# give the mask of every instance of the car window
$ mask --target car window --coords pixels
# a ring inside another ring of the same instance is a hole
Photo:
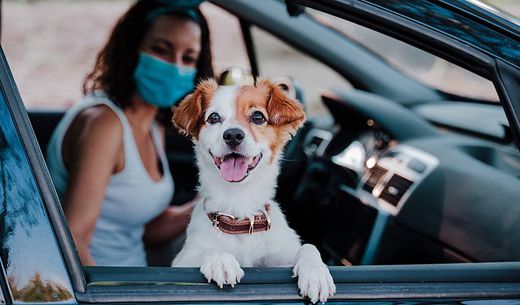
[[[327,26],[334,28],[348,37],[372,51],[398,70],[410,77],[436,89],[449,93],[469,98],[494,102],[498,102],[499,100],[492,82],[445,60],[432,54],[370,29],[331,15],[322,13],[314,10],[306,10],[318,21]]]
[[[517,253],[495,238],[501,235],[516,241],[517,236],[505,234],[499,224],[505,224],[501,217],[485,216],[479,212],[487,206],[503,214],[517,209],[511,205],[488,200],[489,194],[495,193],[492,185],[501,186],[503,199],[518,197],[520,170],[520,154],[511,144],[512,138],[508,136],[507,120],[502,106],[463,102],[455,96],[499,102],[499,98],[492,82],[430,53],[367,28],[324,13],[307,10],[319,23],[343,33],[343,37],[356,41],[405,74],[432,87],[455,95],[418,106],[409,106],[405,109],[394,106],[393,101],[361,90],[336,90],[324,95],[325,103],[339,125],[339,131],[331,129],[334,134],[330,140],[311,130],[308,143],[313,156],[324,158],[335,165],[329,166],[316,160],[315,170],[298,182],[297,190],[301,193],[296,202],[327,202],[321,206],[331,210],[323,222],[336,229],[324,229],[323,237],[315,239],[322,242],[328,257],[337,264],[381,264],[497,261],[518,259]],[[323,191],[334,178],[340,179],[339,188],[345,192],[343,202],[357,205],[332,207],[335,198],[326,198]],[[346,224],[363,218],[363,226],[350,226],[357,233],[340,238],[333,235],[341,226],[334,226],[331,222]],[[514,161],[507,167],[481,156],[484,151]],[[306,224],[295,219],[293,223],[303,234],[303,238],[316,238],[316,233],[306,228]],[[324,172],[334,172],[336,164],[348,171],[340,178]],[[307,219],[313,216],[318,207],[313,207],[306,212],[298,211],[298,217],[305,213]],[[329,144],[325,149],[313,149],[315,142]],[[516,219],[507,230],[519,227]],[[363,229],[367,223],[374,224],[368,232]],[[475,165],[475,172],[467,171],[469,164]],[[476,213],[469,216],[465,213],[469,209]],[[357,245],[364,249],[361,254],[356,250]],[[431,241],[423,240],[425,236],[434,237]],[[454,133],[462,138],[450,138]],[[386,82],[395,81],[382,78]],[[491,224],[484,228],[483,223]]]
[[[73,298],[71,286],[65,267],[60,259],[61,256],[54,233],[51,228],[47,212],[43,204],[42,196],[33,172],[32,167],[20,138],[20,132],[14,122],[3,94],[0,97],[0,247],[0,256],[10,290],[10,297],[14,302],[29,303],[40,302],[44,300],[56,302],[70,303]],[[5,75],[4,66],[0,73]]]
[[[286,77],[292,78],[295,83],[302,91],[303,101],[306,106],[306,111],[311,115],[319,115],[326,112],[320,97],[323,91],[335,86],[339,86],[347,89],[353,87],[348,81],[328,66],[283,42],[267,32],[257,27],[252,27],[252,33],[259,69],[260,76],[269,78]]]
[[[303,157],[284,160],[291,164],[301,161],[310,167],[288,176],[296,185],[296,212],[308,212],[307,217],[296,218],[292,213],[291,223],[308,234],[305,239],[311,240],[321,233],[320,247],[329,265],[396,264],[511,260],[519,244],[514,232],[518,232],[515,194],[518,189],[518,153],[497,143],[479,141],[474,138],[453,137],[444,142],[432,127],[403,107],[374,94],[354,89],[344,78],[325,65],[302,53],[259,28],[253,28],[261,75],[269,77],[290,76],[301,85],[310,114],[325,114],[326,108],[321,102],[321,91],[330,87],[340,87],[336,95],[322,96],[325,101],[338,107],[332,113],[341,127],[331,128],[325,132],[337,132],[330,146],[317,155],[315,150],[305,150],[307,144],[319,145],[312,136],[319,134],[309,132],[301,143]],[[52,274],[65,275],[59,251],[31,169],[8,109],[0,99],[0,162],[11,162],[1,168],[0,182],[12,177],[14,188],[1,187],[5,199],[8,189],[24,201],[4,199],[16,213],[9,218],[0,212],[4,225],[16,220],[18,230],[4,229],[2,247],[11,246],[12,257],[6,257],[5,251],[0,254],[8,275],[28,269],[25,285],[12,281],[19,302],[41,302],[42,294],[28,297],[26,293],[44,290],[57,302],[70,302],[72,294],[67,278],[46,277],[43,273],[30,273],[39,268],[54,268]],[[88,280],[88,291],[75,291],[79,301],[86,303],[98,302],[179,301],[252,301],[281,300],[299,302],[298,292],[290,269],[263,270],[247,269],[252,276],[231,290],[220,290],[215,285],[204,283],[198,269],[184,270],[153,268],[131,268],[85,267],[85,276]],[[420,296],[432,299],[439,296],[438,290],[446,298],[448,289],[453,297],[459,288],[469,295],[482,298],[489,297],[490,286],[483,290],[470,284],[474,279],[493,281],[517,281],[516,274],[501,278],[494,268],[517,271],[515,265],[484,264],[475,269],[442,265],[406,267],[354,266],[355,276],[346,268],[336,267],[339,297],[348,300],[353,296],[366,299],[387,297],[389,293],[396,299],[417,297],[416,283],[423,285]],[[224,54],[218,71],[237,65],[248,65],[244,54],[234,57]],[[514,296],[518,295],[518,286],[504,287],[499,284],[492,287]],[[456,285],[442,283],[445,274],[465,283]],[[383,199],[382,210],[375,209],[374,199],[371,194]],[[422,190],[414,196],[402,195],[409,189],[418,189]],[[364,192],[364,197],[355,202],[353,196],[355,191]],[[38,259],[28,260],[24,253],[37,253]],[[338,105],[359,107],[347,112]],[[467,113],[465,107],[448,113]],[[38,7],[38,2],[17,3]],[[26,207],[32,208],[29,216],[22,213]],[[215,8],[215,16],[228,14]],[[409,199],[416,202],[403,207],[403,202]],[[235,49],[223,44],[224,53]],[[209,15],[214,6],[204,4]],[[354,188],[348,186],[358,174]],[[239,39],[240,31],[234,31],[235,39]],[[72,251],[62,244],[61,251]],[[475,255],[460,255],[466,251]],[[445,148],[454,149],[446,154]],[[47,229],[38,230],[39,224]],[[265,288],[270,294],[262,295]],[[42,216],[34,222],[34,216]]]

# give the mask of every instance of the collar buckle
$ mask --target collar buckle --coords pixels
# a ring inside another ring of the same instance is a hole
[[[248,232],[250,235],[254,233],[254,226],[255,220],[255,216],[254,216],[250,218],[250,224]]]
[[[225,213],[219,212],[215,212],[214,214],[213,212],[212,222],[214,227],[218,227],[219,223],[220,225],[219,217],[221,216],[225,216],[231,218],[233,220],[237,219],[233,215]]]

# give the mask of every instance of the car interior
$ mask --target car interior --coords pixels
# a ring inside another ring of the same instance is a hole
[[[271,72],[263,73],[261,43],[255,41],[255,32],[264,31],[289,47],[305,54],[342,77],[353,86],[321,86],[319,96],[309,95],[298,74],[280,74],[293,80],[298,100],[308,108],[318,103],[323,111],[309,114],[306,124],[287,145],[281,167],[276,198],[285,212],[289,223],[305,242],[315,243],[327,265],[417,264],[514,261],[520,260],[520,154],[514,145],[511,131],[503,110],[498,102],[444,91],[407,76],[371,49],[342,33],[339,28],[326,24],[311,11],[293,12],[295,21],[286,16],[276,23],[267,16],[241,15],[240,8],[227,7],[224,1],[217,1],[220,8],[241,19],[246,48],[256,50],[258,57],[249,58],[251,66],[234,68],[240,76],[229,80],[229,69],[221,72],[220,82],[230,84],[258,77],[273,77]],[[166,150],[176,187],[173,205],[181,204],[196,196],[197,174],[191,141],[172,128],[167,129]],[[65,110],[28,109],[28,113],[42,152],[46,151],[47,142]],[[297,37],[305,31],[316,31],[327,36],[310,41]],[[169,266],[171,252],[165,251],[151,265]],[[327,40],[331,34],[338,43],[323,44],[319,39]],[[269,3],[284,14],[283,3]],[[348,56],[338,50],[352,49]]]

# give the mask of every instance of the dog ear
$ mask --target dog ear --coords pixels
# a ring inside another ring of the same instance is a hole
[[[185,97],[177,106],[172,109],[173,113],[172,122],[179,130],[182,133],[193,138],[197,138],[200,130],[204,124],[204,114],[213,95],[219,87],[214,79],[208,79],[200,82],[197,86],[194,92]]]
[[[280,77],[273,79],[273,83],[279,87],[289,98],[296,100],[296,89],[293,82],[290,78],[286,77]]]
[[[267,80],[262,80],[263,84],[269,87],[270,91],[269,99],[267,105],[267,110],[269,118],[268,120],[270,124],[287,128],[290,134],[295,134],[298,128],[302,126],[306,118],[302,104],[287,95],[278,85]]]

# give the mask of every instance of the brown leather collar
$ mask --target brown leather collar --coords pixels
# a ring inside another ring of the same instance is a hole
[[[213,226],[217,228],[223,232],[229,234],[252,234],[258,232],[267,231],[271,229],[271,222],[269,216],[270,209],[270,205],[266,204],[264,209],[261,214],[254,215],[252,219],[247,218],[243,219],[238,219],[232,215],[224,213],[219,212],[209,213],[207,214],[209,218],[213,223]]]

